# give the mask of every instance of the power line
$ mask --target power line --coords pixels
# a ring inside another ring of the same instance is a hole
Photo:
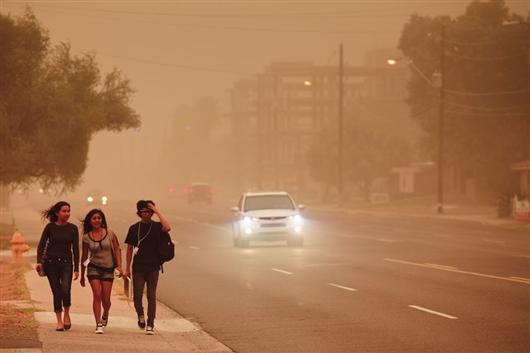
[[[481,111],[488,112],[509,112],[510,110],[514,110],[529,109],[530,105],[526,104],[527,105],[522,105],[503,107],[479,107],[470,105],[462,104],[451,102],[446,101],[445,103],[451,106],[453,106],[461,108]]]
[[[493,96],[512,95],[519,94],[527,92],[530,92],[530,90],[526,89],[507,91],[486,92],[482,93],[478,92],[473,92],[461,91],[444,89],[444,91],[451,94],[467,96]]]
[[[252,75],[247,72],[232,70],[220,69],[208,67],[203,67],[191,65],[170,63],[151,60],[145,59],[140,59],[114,55],[103,52],[98,51],[98,54],[102,54],[104,56],[131,61],[152,65],[177,68],[181,69],[185,69],[197,71],[203,71],[221,73],[225,74],[242,75]]]
[[[361,31],[353,29],[351,30],[330,30],[308,29],[287,28],[257,27],[238,26],[226,25],[196,24],[198,23],[173,23],[158,21],[149,21],[138,19],[134,19],[135,24],[139,22],[143,23],[159,25],[165,25],[175,27],[192,27],[205,29],[224,30],[231,30],[248,32],[249,31],[264,32],[287,33],[308,33],[329,35],[338,34],[342,35],[346,34],[350,36],[362,36],[385,35],[395,33],[392,31]],[[74,9],[66,9],[46,7],[39,7],[39,11],[64,12],[74,11],[85,17],[88,16],[95,17],[98,19],[105,19],[103,16],[88,15]],[[117,20],[126,22],[129,20],[125,18],[105,17],[108,19],[113,21]]]
[[[445,55],[462,59],[474,61],[500,61],[514,58],[518,57],[522,57],[528,55],[525,53],[521,53],[513,55],[502,56],[494,57],[488,57],[482,56],[478,57],[468,56],[463,55],[449,52],[446,52]]]
[[[111,13],[128,14],[137,15],[148,15],[170,17],[187,17],[210,18],[220,18],[235,19],[240,18],[244,19],[251,18],[261,18],[285,16],[293,17],[308,16],[314,16],[318,18],[326,17],[337,18],[366,18],[367,16],[374,17],[393,17],[400,13],[400,9],[394,9],[395,11],[387,11],[390,9],[385,9],[381,11],[370,12],[370,11],[340,12],[302,12],[250,13],[245,13],[217,14],[207,13],[171,12],[134,11],[130,10],[118,10],[95,8],[80,8],[50,5],[43,5],[38,3],[32,2],[32,6],[43,8],[79,11],[104,12]],[[408,9],[404,14],[409,15]],[[82,3],[77,1],[76,3]]]
[[[445,39],[447,43],[454,44],[458,46],[476,46],[495,45],[499,45],[499,41],[490,40],[477,42],[467,42],[449,39]]]
[[[489,113],[485,112],[474,112],[454,110],[448,110],[447,112],[448,114],[457,115],[473,116],[480,117],[527,117],[528,115],[527,113],[523,112],[516,113],[502,112],[495,113],[493,112]]]

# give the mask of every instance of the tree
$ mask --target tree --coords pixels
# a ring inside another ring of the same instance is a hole
[[[100,71],[93,54],[72,55],[69,43],[61,43],[52,47],[46,30],[42,27],[29,9],[24,16],[16,18],[0,15],[0,183],[10,185],[27,185],[35,181],[46,187],[53,185],[70,190],[78,184],[86,166],[90,139],[96,132],[104,130],[118,131],[140,126],[139,116],[130,106],[130,100],[133,92],[127,79],[116,69],[103,76]]]
[[[503,0],[492,0],[488,2],[471,1],[463,15],[453,19],[447,16],[430,17],[413,14],[403,30],[400,40],[399,47],[427,77],[440,70],[442,43],[440,34],[443,26],[445,30],[444,52],[445,114],[443,135],[445,140],[444,158],[447,164],[459,170],[463,178],[475,178],[483,189],[501,192],[509,187],[511,163],[528,157],[530,146],[530,115],[529,111],[530,93],[530,69],[529,52],[530,18],[525,21],[522,17],[510,13]],[[433,153],[437,153],[438,106],[438,91],[429,87],[419,75],[413,74],[409,83],[409,99],[412,115],[418,119],[427,136],[424,147]]]
[[[392,168],[402,165],[410,161],[410,143],[393,129],[389,129],[388,119],[371,115],[356,109],[352,114],[351,118],[346,120],[343,136],[343,165],[344,181],[354,183],[363,193],[364,197],[368,200],[373,182],[377,178],[388,176]],[[316,137],[306,156],[311,174],[315,180],[326,185],[326,191],[331,186],[337,184],[338,170],[338,138],[335,124],[331,124],[320,135]]]

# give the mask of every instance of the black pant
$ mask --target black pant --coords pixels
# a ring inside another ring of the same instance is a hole
[[[147,283],[147,300],[148,304],[147,311],[147,326],[154,326],[154,321],[156,314],[156,292],[159,275],[159,270],[154,271],[133,273],[133,291],[134,305],[138,316],[144,315],[144,310],[142,301],[145,283]]]
[[[71,307],[71,288],[73,273],[73,266],[70,259],[60,258],[55,258],[53,259],[49,259],[44,262],[45,272],[49,282],[53,294],[54,312],[62,312],[63,307]]]

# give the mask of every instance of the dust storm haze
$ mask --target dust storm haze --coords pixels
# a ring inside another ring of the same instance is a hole
[[[117,66],[129,79],[136,92],[131,105],[141,115],[142,125],[140,129],[118,133],[100,133],[91,140],[88,165],[79,190],[104,189],[114,197],[139,197],[147,193],[157,198],[162,197],[172,188],[178,190],[193,181],[209,182],[231,195],[248,188],[263,187],[293,189],[292,183],[276,175],[274,181],[257,180],[257,146],[248,146],[257,138],[249,138],[238,145],[233,142],[246,133],[238,128],[234,102],[237,98],[236,83],[252,79],[276,63],[338,67],[338,47],[344,45],[344,66],[371,66],[367,59],[372,50],[387,49],[389,54],[396,50],[403,27],[413,13],[432,16],[442,15],[457,16],[464,12],[469,1],[148,1],[34,1],[2,1],[2,14],[21,15],[28,5],[49,33],[53,42],[70,41],[74,53],[93,52],[104,73]],[[407,119],[408,111],[403,100],[407,94],[401,93],[402,113],[405,123],[395,124],[404,129],[404,136],[418,138],[417,128]],[[528,13],[528,3],[524,1],[506,1],[510,10],[524,16]],[[296,155],[301,161],[293,164],[298,170],[305,160],[303,149]],[[392,114],[392,108],[373,115]],[[312,184],[305,178],[306,185]]]

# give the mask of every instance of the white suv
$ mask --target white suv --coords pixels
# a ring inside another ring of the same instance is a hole
[[[304,209],[303,205],[296,206],[291,196],[285,192],[256,192],[254,193],[246,193],[241,196],[237,207],[231,208],[234,215],[232,227],[234,246],[239,247],[248,247],[250,240],[286,240],[288,245],[299,246],[303,246],[304,236],[303,237],[304,225],[304,221],[299,211]]]

